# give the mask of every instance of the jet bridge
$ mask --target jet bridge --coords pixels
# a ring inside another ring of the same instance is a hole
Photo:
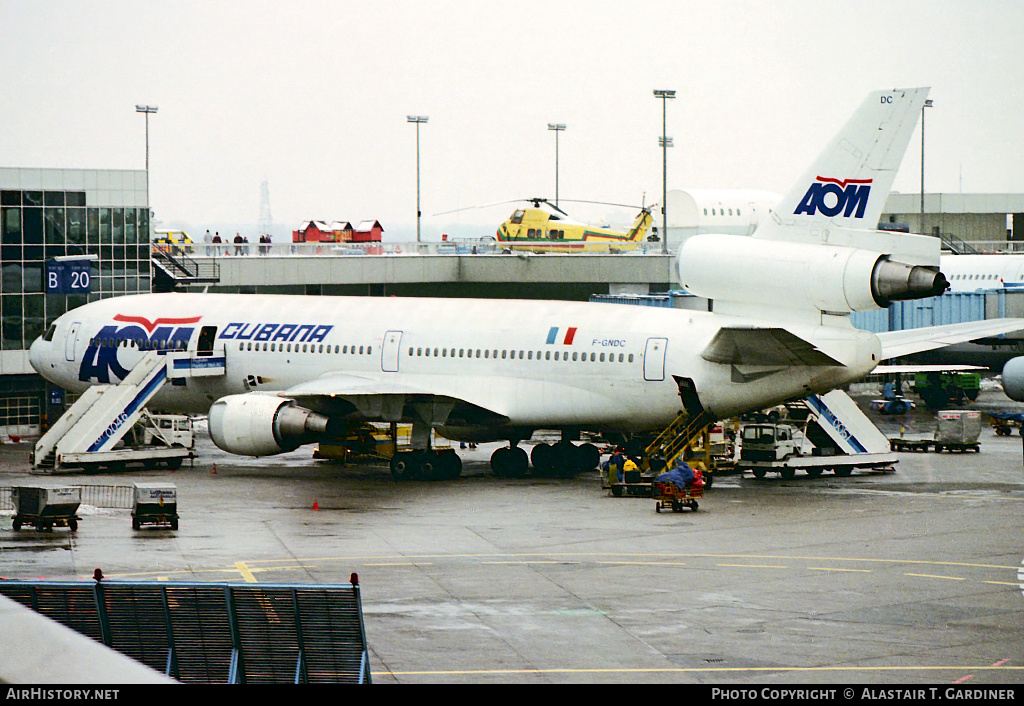
[[[92,386],[68,409],[36,443],[32,456],[33,467],[60,470],[66,467],[122,464],[133,461],[148,463],[164,462],[174,467],[180,465],[182,458],[191,455],[191,450],[171,443],[150,445],[144,447],[118,446],[138,422],[146,415],[145,406],[168,380],[191,377],[221,375],[225,374],[225,359],[223,355],[197,357],[189,351],[150,351],[136,364],[128,375],[118,384]]]

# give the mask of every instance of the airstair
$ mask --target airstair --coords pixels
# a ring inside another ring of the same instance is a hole
[[[224,355],[196,357],[194,353],[183,351],[150,351],[145,354],[122,381],[115,385],[97,385],[89,388],[54,424],[36,443],[32,456],[33,468],[59,470],[66,466],[77,466],[138,460],[152,460],[188,454],[179,448],[153,446],[141,451],[115,448],[145,413],[145,406],[168,380],[201,376],[224,375]]]
[[[705,409],[701,409],[695,416],[686,411],[681,412],[671,424],[645,448],[645,457],[649,459],[658,458],[663,460],[666,468],[671,468],[680,457],[703,436],[708,429],[716,420],[714,416]]]
[[[814,424],[808,425],[807,438],[818,448],[827,448],[831,446],[838,453],[849,455],[874,454],[889,456],[891,451],[889,440],[843,390],[834,390],[824,395],[812,395],[803,401],[813,414]]]

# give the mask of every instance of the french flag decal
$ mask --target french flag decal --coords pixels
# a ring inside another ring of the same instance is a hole
[[[577,327],[569,327],[564,330],[564,336],[561,342],[564,345],[572,345],[577,329]],[[554,344],[558,343],[560,327],[551,327],[549,330],[546,342],[548,344]]]

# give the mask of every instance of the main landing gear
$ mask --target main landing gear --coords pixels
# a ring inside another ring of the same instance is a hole
[[[443,450],[415,450],[396,453],[392,458],[390,464],[391,473],[395,480],[449,480],[457,478],[461,475],[462,467],[461,459],[453,449]]]
[[[588,443],[577,446],[568,441],[560,441],[554,444],[541,443],[534,446],[530,455],[516,445],[499,448],[492,454],[490,462],[495,475],[506,478],[520,478],[525,476],[532,462],[535,475],[542,476],[559,476],[568,477],[595,468],[600,460],[600,451],[595,445]]]

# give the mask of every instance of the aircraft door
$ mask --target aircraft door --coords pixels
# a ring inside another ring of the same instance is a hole
[[[79,329],[81,325],[80,322],[73,322],[70,327],[67,335],[65,339],[65,357],[67,361],[74,361],[75,357],[75,351],[78,333]]]
[[[664,380],[665,374],[665,361],[668,338],[649,338],[647,341],[643,364],[644,376],[645,381],[660,381]]]
[[[383,372],[398,372],[399,370],[401,331],[388,331],[385,335],[382,350],[381,366]]]
[[[211,356],[213,353],[214,342],[216,337],[217,326],[204,326],[201,329],[197,344],[197,355],[202,356]]]

